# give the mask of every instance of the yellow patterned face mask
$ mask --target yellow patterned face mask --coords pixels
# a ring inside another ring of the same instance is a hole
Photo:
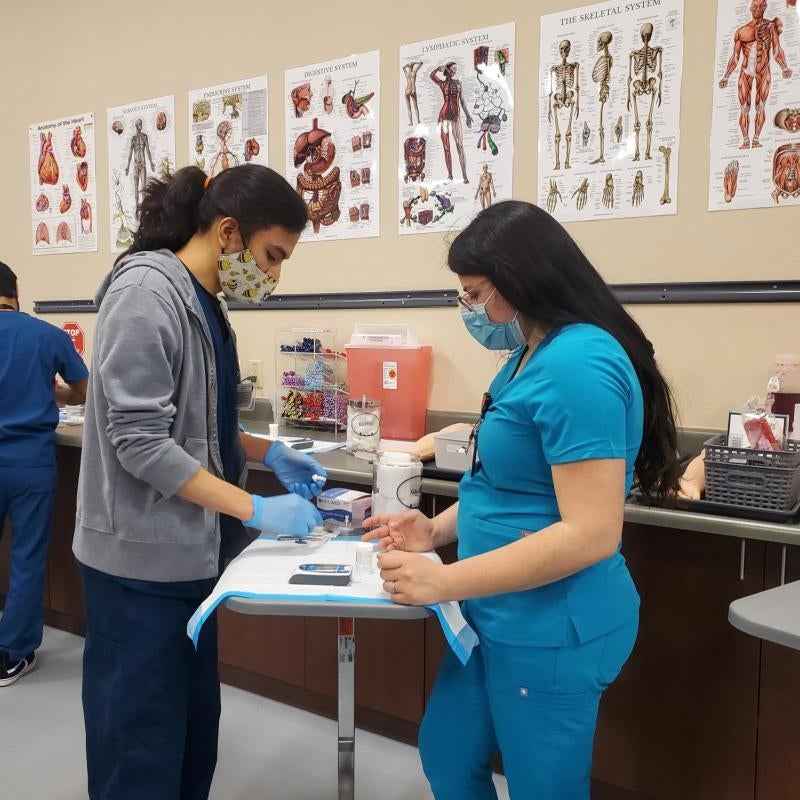
[[[230,254],[221,253],[218,260],[218,271],[222,289],[227,298],[235,301],[253,303],[260,303],[272,294],[278,284],[278,279],[262,271],[256,263],[254,255],[251,249],[247,248]]]

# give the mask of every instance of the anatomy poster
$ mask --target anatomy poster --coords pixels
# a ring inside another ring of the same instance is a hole
[[[800,205],[800,6],[793,0],[718,0],[714,86],[709,187],[709,210],[723,210]]]
[[[398,225],[401,234],[434,233],[465,227],[476,213],[498,201],[512,197],[514,72],[516,57],[514,24],[510,23],[403,46],[400,50],[399,137],[399,182]]]
[[[111,251],[120,252],[131,246],[138,224],[138,215],[144,189],[150,179],[168,177],[176,169],[174,96],[167,96],[107,109]]]
[[[677,214],[678,170],[684,15],[684,0],[638,0],[622,3],[601,3],[541,17],[541,59],[539,77],[539,204],[561,222]]]
[[[32,243],[34,255],[97,251],[96,212],[95,133],[94,114],[88,113],[32,125],[29,129],[29,142],[31,174]]]
[[[302,236],[301,241],[318,241],[379,236],[380,53],[376,51],[291,70],[285,72],[286,176],[308,205],[310,222]]]
[[[189,145],[190,161],[212,176],[230,167],[245,163],[267,164],[267,76],[260,76],[217,86],[191,91],[189,95],[190,133]]]

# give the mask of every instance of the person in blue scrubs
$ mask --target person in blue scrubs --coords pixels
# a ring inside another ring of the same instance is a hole
[[[74,548],[83,575],[87,626],[83,682],[89,800],[207,800],[216,766],[220,702],[215,619],[205,624],[196,651],[186,633],[187,621],[212,588],[245,528],[305,536],[323,521],[311,501],[324,485],[326,472],[313,458],[281,444],[247,435],[239,431],[237,394],[240,380],[235,336],[228,319],[227,300],[258,304],[277,287],[283,262],[290,257],[307,222],[307,206],[283,177],[266,167],[252,164],[229,169],[211,180],[197,167],[185,167],[163,181],[152,180],[145,189],[133,246],[119,258],[96,295],[99,311],[94,337],[92,382],[86,409]],[[245,492],[246,461],[265,463],[290,493],[266,498]]]
[[[57,482],[55,431],[59,417],[57,403],[77,405],[85,401],[89,372],[65,331],[20,311],[17,277],[6,264],[0,262],[0,538],[6,516],[11,520],[11,566],[9,587],[0,624],[0,687],[9,686],[35,667],[43,633],[42,601]],[[57,374],[68,385],[54,387]]]
[[[508,200],[482,212],[452,243],[447,261],[462,283],[461,312],[469,333],[487,349],[511,352],[486,393],[474,437],[474,464],[460,483],[458,503],[432,520],[418,512],[367,520],[368,536],[390,551],[379,559],[385,589],[397,603],[419,605],[457,599],[481,642],[465,666],[450,651],[445,655],[420,731],[420,752],[436,800],[495,800],[489,758],[499,750],[513,800],[588,800],[594,732],[601,694],[616,678],[633,649],[638,629],[639,597],[620,550],[624,503],[635,475],[644,491],[664,494],[676,491],[679,474],[673,404],[668,386],[656,367],[651,345],[568,233],[549,215],[531,204]],[[458,540],[458,562],[448,565],[436,564],[418,553]]]

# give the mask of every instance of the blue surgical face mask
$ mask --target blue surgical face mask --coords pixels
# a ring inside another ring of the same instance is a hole
[[[486,306],[496,291],[495,289],[483,304],[472,304],[472,311],[461,308],[462,318],[469,333],[481,344],[489,350],[514,350],[526,344],[527,340],[518,321],[518,314],[510,321],[506,323],[497,323],[490,320],[486,311]]]

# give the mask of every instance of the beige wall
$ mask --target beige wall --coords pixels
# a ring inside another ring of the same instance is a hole
[[[444,267],[445,241],[436,235],[400,238],[396,233],[397,49],[403,43],[512,20],[517,22],[515,196],[535,200],[537,144],[536,73],[538,62],[538,15],[576,5],[565,0],[516,0],[494,5],[478,0],[434,4],[417,0],[337,7],[333,12],[320,12],[318,25],[294,3],[249,3],[227,6],[212,0],[141,0],[127,4],[85,0],[78,14],[69,4],[44,0],[34,4],[4,2],[0,11],[0,66],[5,104],[0,139],[4,167],[0,193],[0,256],[19,273],[25,309],[35,300],[89,297],[109,267],[105,107],[173,92],[176,100],[178,164],[187,163],[187,90],[265,72],[270,78],[270,163],[283,169],[283,69],[377,48],[382,51],[382,234],[379,239],[303,245],[284,271],[283,292],[437,288],[456,285]],[[678,216],[668,218],[575,224],[569,228],[610,283],[795,278],[797,208],[711,214],[705,210],[716,3],[711,0],[687,0]],[[686,425],[721,425],[727,410],[763,387],[772,353],[800,349],[800,328],[796,306],[635,307],[632,311],[656,346],[660,362],[673,381]],[[30,123],[92,110],[98,121],[97,162],[99,194],[100,253],[32,258],[30,253],[27,130]],[[273,373],[275,332],[297,325],[334,326],[348,334],[354,320],[411,323],[423,341],[434,344],[436,358],[431,407],[473,411],[498,362],[495,355],[483,352],[467,337],[454,310],[399,310],[362,312],[241,312],[234,314],[242,359],[263,358],[268,379]],[[90,339],[94,315],[79,318]],[[770,0],[770,8],[783,8],[783,0]],[[66,318],[46,317],[59,324]]]

